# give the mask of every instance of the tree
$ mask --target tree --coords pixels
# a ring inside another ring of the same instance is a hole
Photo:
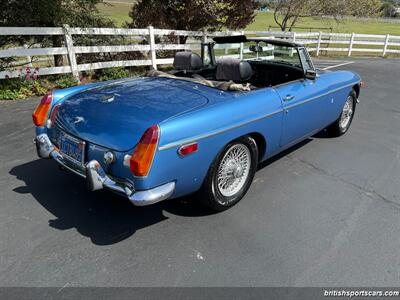
[[[383,17],[390,17],[388,18],[396,17],[397,13],[396,9],[393,3],[389,2],[384,2],[381,7],[381,13]]]
[[[282,31],[291,30],[301,18],[308,17],[314,17],[331,16],[337,19],[346,15],[361,16],[368,16],[375,15],[378,13],[380,6],[380,0],[276,0],[275,2],[274,19],[281,29]]]
[[[380,11],[382,3],[381,0],[347,0],[346,3],[346,9],[345,11],[347,15],[358,17],[368,17],[379,16]]]
[[[66,24],[78,27],[109,27],[113,25],[113,22],[99,15],[96,5],[103,0],[11,0],[0,0],[2,9],[0,12],[0,26],[14,26],[23,27],[28,26],[37,27],[41,26],[46,27],[57,27]],[[53,47],[62,47],[62,36],[55,35],[50,42]],[[55,65],[59,66],[63,64],[62,56],[55,56]],[[42,42],[46,39],[42,37],[35,37],[34,42]],[[18,37],[17,41],[12,41],[20,44],[24,41],[24,37]],[[0,43],[0,45],[11,41],[3,39]]]
[[[237,29],[244,28],[255,19],[255,11],[258,7],[258,0],[138,0],[133,6],[129,16],[133,19],[127,26],[134,28],[143,28],[151,25],[157,28],[184,30],[199,30],[205,28],[217,30],[223,27],[231,29]]]

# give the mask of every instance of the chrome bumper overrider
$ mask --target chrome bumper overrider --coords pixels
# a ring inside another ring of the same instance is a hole
[[[56,147],[51,142],[47,134],[40,134],[33,140],[36,145],[37,153],[40,158],[51,158],[57,161],[58,164],[78,175],[86,178],[88,189],[92,191],[99,190],[105,188],[125,196],[136,206],[143,206],[153,204],[167,199],[172,196],[175,189],[175,182],[171,182],[149,190],[141,191],[135,191],[133,185],[128,183],[118,183],[107,175],[98,161],[94,160],[88,162],[82,170],[75,169],[69,165]]]

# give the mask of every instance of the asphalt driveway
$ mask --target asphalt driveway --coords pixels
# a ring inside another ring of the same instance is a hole
[[[308,140],[262,165],[246,198],[232,209],[223,213],[211,215],[188,198],[170,201],[147,207],[134,207],[126,200],[107,192],[88,193],[83,180],[67,172],[59,171],[54,162],[37,159],[32,142],[34,133],[30,115],[38,100],[0,103],[0,286],[52,286],[56,287],[79,286],[400,286],[400,60],[380,59],[360,59],[339,68],[355,70],[361,74],[366,82],[351,130],[343,138],[329,139],[321,135]]]

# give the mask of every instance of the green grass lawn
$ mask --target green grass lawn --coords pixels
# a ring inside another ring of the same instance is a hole
[[[106,16],[111,18],[117,25],[118,26],[122,26],[125,22],[129,22],[132,20],[129,16],[129,12],[131,9],[133,1],[126,1],[122,0],[121,2],[127,2],[126,4],[124,3],[111,3],[111,2],[103,4],[99,4],[98,7],[100,13]]]
[[[329,19],[325,19],[303,18],[297,25],[298,27],[317,28],[328,28],[332,27],[334,32],[345,33],[350,33],[352,32],[368,34],[385,34],[400,35],[400,23],[390,23],[371,20],[370,21],[354,20],[347,20],[339,22]],[[123,25],[126,21],[130,22],[129,12],[133,2],[133,0],[114,0],[120,2],[127,2],[125,3],[115,3],[101,4],[99,5],[99,9],[102,14],[111,18],[115,21],[118,26]],[[245,29],[250,30],[268,30],[269,26],[277,26],[274,21],[272,13],[264,12],[258,12],[254,22]],[[313,31],[331,31],[328,29],[311,29]],[[310,31],[310,29],[294,29],[297,31]],[[274,28],[274,30],[279,30],[278,28]]]
[[[400,23],[390,23],[372,20],[367,21],[359,20],[344,20],[340,22],[331,19],[313,18],[304,18],[295,25],[299,27],[316,28],[333,28],[333,32],[344,33],[353,33],[351,32],[367,34],[385,34],[400,35]],[[273,17],[273,13],[258,12],[254,22],[247,27],[247,30],[268,30],[268,26],[277,26],[274,21]],[[311,31],[330,31],[330,29],[311,29]],[[295,29],[295,31],[310,31],[310,29]],[[274,30],[279,30],[278,28],[274,28]]]

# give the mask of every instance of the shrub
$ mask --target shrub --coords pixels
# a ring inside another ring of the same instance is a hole
[[[42,81],[38,81],[36,80],[31,82],[31,87],[30,91],[35,94],[34,95],[38,96],[45,95],[43,94],[47,93],[48,89]]]
[[[56,87],[61,89],[70,87],[78,85],[78,83],[76,79],[71,75],[64,75],[55,80],[54,83],[56,86]]]
[[[128,77],[130,76],[130,72],[126,69],[122,67],[117,67],[115,68],[103,69],[97,72],[97,74],[96,74],[99,81],[104,81],[111,80]]]
[[[34,96],[41,96],[45,94],[50,90],[60,88],[60,89],[69,87],[77,85],[78,83],[73,76],[69,75],[62,76],[57,76],[49,77],[45,79],[29,80],[16,78],[12,79],[0,80],[0,100],[11,100],[22,99]]]
[[[29,82],[25,80],[15,79],[8,79],[4,81],[0,81],[0,99],[4,100],[8,100],[21,99],[33,96],[35,94],[32,89]]]
[[[23,99],[34,96],[41,96],[54,89],[62,89],[78,85],[80,83],[71,75],[54,75],[43,78],[39,78],[35,79],[19,78],[0,80],[0,100],[10,100]],[[121,67],[116,68],[112,68],[100,70],[95,73],[96,80],[102,81],[113,80],[133,76],[143,76],[147,68],[137,68],[133,71]],[[83,84],[89,83],[93,81],[92,74],[87,74],[82,80]]]
[[[13,100],[25,98],[27,96],[23,95],[20,91],[18,91],[7,89],[0,89],[0,99],[5,100]]]

